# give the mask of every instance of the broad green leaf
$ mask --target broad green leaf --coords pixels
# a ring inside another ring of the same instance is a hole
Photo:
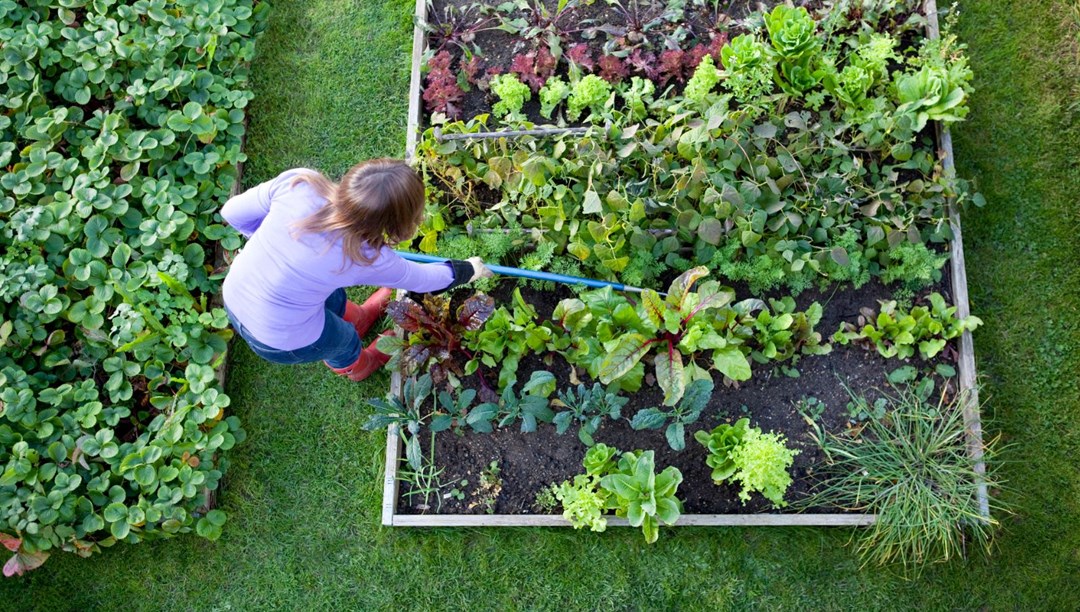
[[[599,377],[602,383],[608,384],[630,371],[651,348],[651,341],[640,334],[632,333],[623,336],[619,339],[618,343],[607,355],[600,364]]]
[[[654,359],[657,383],[665,393],[663,403],[668,406],[674,406],[683,396],[685,389],[685,379],[683,366],[682,355],[675,347],[669,346],[667,350],[659,352]]]
[[[736,381],[748,380],[751,376],[751,368],[749,362],[746,357],[737,347],[730,346],[713,352],[713,367],[729,378]]]

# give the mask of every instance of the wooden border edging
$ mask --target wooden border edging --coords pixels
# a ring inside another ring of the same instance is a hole
[[[974,468],[978,477],[977,494],[980,514],[985,520],[990,518],[988,493],[985,478],[984,451],[973,340],[970,331],[964,331],[960,339],[958,370],[960,390],[968,392],[963,409],[963,417],[968,438],[968,451],[975,463]],[[953,301],[957,309],[957,317],[964,318],[970,316],[967,279],[960,218],[954,202],[949,203],[949,219],[953,237],[950,243],[950,262],[953,290]],[[955,162],[951,133],[947,128],[938,123],[936,127],[939,145],[943,156],[943,170],[946,177],[956,177]],[[935,40],[941,36],[936,0],[925,0],[924,10],[927,20],[928,37]]]
[[[405,158],[409,162],[414,157],[422,108],[422,101],[421,92],[422,86],[421,61],[426,45],[426,37],[421,24],[426,22],[427,0],[416,0],[416,7],[414,17],[414,23],[413,44],[411,60],[411,74],[410,79]]]
[[[396,471],[400,461],[401,441],[396,425],[388,427],[381,525],[404,527],[568,527],[572,524],[560,515],[409,515],[396,513],[399,489]],[[761,513],[757,514],[682,514],[673,526],[818,526],[853,527],[873,525],[877,515],[852,513],[822,514],[795,514]],[[963,410],[969,452],[975,463],[975,471],[980,477],[977,490],[980,513],[985,518],[990,518],[986,484],[984,479],[983,442],[978,398],[973,341],[969,330],[961,336],[958,369],[960,390],[969,392]],[[417,0],[406,148],[406,159],[411,161],[414,156],[422,108],[420,62],[426,42],[421,24],[426,18],[427,0]],[[959,317],[967,317],[970,313],[960,219],[954,203],[949,204],[949,218],[953,236],[950,246],[950,260],[954,302]],[[955,176],[955,164],[951,135],[948,129],[937,124],[937,132],[946,176]],[[927,36],[933,40],[940,36],[936,0],[925,0],[923,5],[927,23]],[[390,392],[397,397],[402,391],[402,377],[400,371],[393,371]],[[626,519],[609,516],[608,526],[629,526]]]
[[[440,142],[462,140],[482,140],[502,138],[514,138],[528,136],[554,136],[566,134],[585,134],[592,128],[586,127],[566,127],[564,128],[541,128],[531,129],[456,133],[444,134],[438,127],[434,131],[434,138]]]
[[[874,524],[876,515],[856,514],[764,514],[682,514],[673,526],[864,526]],[[560,515],[511,515],[394,515],[393,526],[410,527],[568,527],[572,524]],[[607,526],[625,527],[629,525],[627,519],[607,515]]]

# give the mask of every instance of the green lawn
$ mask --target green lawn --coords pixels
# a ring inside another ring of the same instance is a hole
[[[989,205],[964,217],[973,309],[987,324],[975,335],[979,366],[985,380],[987,432],[1012,444],[1004,469],[1017,515],[1007,519],[993,557],[929,567],[918,580],[907,581],[888,569],[860,569],[858,559],[844,546],[850,531],[818,529],[666,529],[656,545],[646,546],[636,531],[614,529],[604,534],[522,529],[408,531],[379,528],[383,436],[360,430],[367,410],[362,399],[385,393],[386,378],[356,385],[333,377],[321,366],[285,368],[266,365],[241,346],[236,349],[228,389],[250,439],[231,453],[233,463],[219,501],[231,517],[224,536],[216,544],[192,537],[115,549],[89,560],[56,554],[41,570],[0,585],[1,609],[182,609],[186,610],[443,608],[500,609],[1075,609],[1080,597],[1080,245],[1074,231],[1080,221],[1080,128],[1076,124],[1077,58],[1063,43],[1076,38],[1063,9],[1019,0],[965,0],[960,33],[968,43],[977,81],[970,120],[955,132],[961,173],[978,179]],[[279,0],[256,62],[246,181],[251,185],[293,165],[311,165],[335,174],[364,157],[400,154],[403,146],[411,6],[407,0]]]

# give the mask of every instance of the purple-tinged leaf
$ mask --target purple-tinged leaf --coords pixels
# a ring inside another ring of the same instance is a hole
[[[495,308],[494,299],[489,296],[481,294],[477,294],[465,301],[458,310],[457,316],[458,322],[465,330],[472,331],[479,330],[492,314]]]

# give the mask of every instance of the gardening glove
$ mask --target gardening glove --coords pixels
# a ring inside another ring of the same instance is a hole
[[[495,274],[488,268],[486,266],[480,257],[473,257],[466,260],[473,266],[473,274],[469,281],[472,282],[482,278],[490,278]]]

